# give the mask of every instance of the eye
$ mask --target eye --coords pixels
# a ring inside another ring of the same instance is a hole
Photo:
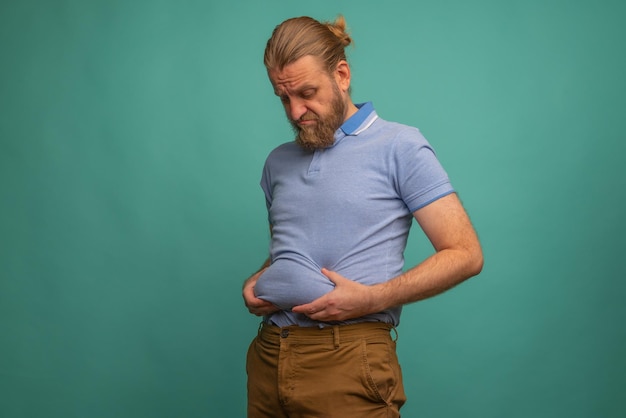
[[[315,95],[316,91],[316,89],[306,89],[301,93],[301,97],[305,99],[309,99],[313,97]]]

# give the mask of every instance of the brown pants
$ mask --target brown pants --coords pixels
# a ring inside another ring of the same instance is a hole
[[[379,323],[363,323],[359,324],[319,328],[288,327],[282,328],[270,325],[262,325],[258,336],[252,341],[247,354],[248,392],[248,418],[303,418],[400,417],[399,410],[406,400],[402,382],[401,370],[396,355],[396,345],[390,334],[391,325]]]

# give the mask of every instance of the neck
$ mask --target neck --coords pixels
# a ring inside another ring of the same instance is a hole
[[[348,101],[346,108],[346,113],[345,117],[344,122],[346,121],[353,115],[358,111],[358,108],[353,104],[351,100],[348,99],[347,102]]]

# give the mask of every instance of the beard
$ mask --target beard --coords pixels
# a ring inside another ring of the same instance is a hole
[[[346,110],[346,106],[336,85],[335,84],[333,98],[331,104],[329,113],[325,115],[319,116],[309,111],[307,111],[299,120],[316,120],[315,124],[308,126],[299,126],[296,121],[289,120],[296,136],[295,142],[305,150],[312,151],[329,147],[334,144],[334,133],[340,127],[344,121]]]

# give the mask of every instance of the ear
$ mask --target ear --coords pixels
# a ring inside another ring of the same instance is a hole
[[[342,92],[346,92],[349,90],[351,77],[350,69],[349,64],[344,60],[340,60],[337,66],[334,73],[335,79],[339,88]]]

